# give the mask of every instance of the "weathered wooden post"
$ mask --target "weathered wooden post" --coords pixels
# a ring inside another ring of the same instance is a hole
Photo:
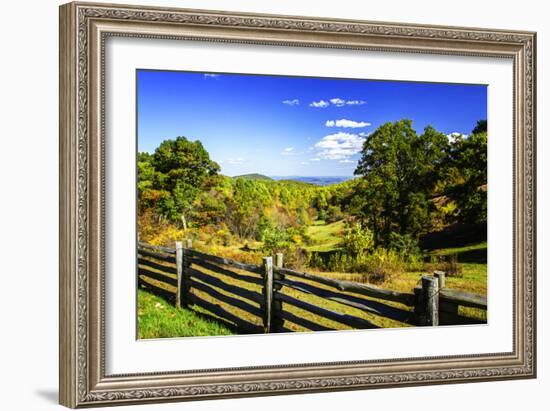
[[[263,257],[264,276],[263,280],[264,280],[263,294],[264,298],[264,310],[263,312],[264,316],[263,320],[264,324],[264,332],[267,333],[271,332],[272,326],[271,322],[272,320],[273,287],[273,260],[271,256],[269,257]]]
[[[424,321],[423,320],[422,290],[421,286],[417,285],[414,289],[414,320],[416,325],[418,326],[422,326]]]
[[[280,268],[284,267],[283,266],[283,257],[284,259],[283,253],[276,253],[276,256],[275,267]]]
[[[279,299],[275,299],[276,294],[281,290],[282,286],[281,284],[274,283],[273,288],[272,315],[271,324],[271,328],[270,332],[278,332],[282,331],[284,322],[277,313],[282,313],[283,307],[283,303]],[[275,260],[275,268],[283,268],[283,264],[284,258],[283,253],[277,253]],[[274,280],[284,280],[284,275],[279,272],[275,269],[273,274]]]
[[[180,241],[176,241],[175,245],[176,251],[176,258],[177,280],[176,305],[176,307],[181,308],[182,304],[185,299],[184,292],[184,270],[183,261],[184,263],[183,243]]]
[[[192,239],[186,239],[185,242],[184,254],[183,263],[183,288],[182,292],[184,297],[183,300],[186,308],[189,306],[189,298],[190,300],[189,294],[191,293],[191,289],[188,269],[191,265],[191,256],[189,253],[185,254],[185,250],[192,250]]]
[[[423,326],[435,326],[439,325],[439,281],[437,277],[423,276],[421,280],[421,286],[415,288],[415,313],[418,325]]]
[[[424,276],[422,279],[422,285],[424,301],[425,305],[426,321],[425,325],[430,326],[435,326],[439,325],[439,282],[438,278],[434,277]]]
[[[438,278],[439,284],[439,289],[445,288],[446,284],[446,273],[443,271],[434,271],[434,277]]]

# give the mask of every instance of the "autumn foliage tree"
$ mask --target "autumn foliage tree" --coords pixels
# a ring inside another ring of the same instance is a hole
[[[154,207],[156,212],[161,216],[173,221],[181,220],[185,229],[187,223],[187,214],[191,211],[193,203],[199,194],[206,186],[209,178],[215,176],[220,170],[219,165],[210,159],[209,155],[200,141],[191,141],[181,136],[173,140],[164,140],[153,154],[141,153],[138,158],[138,197],[140,207]]]

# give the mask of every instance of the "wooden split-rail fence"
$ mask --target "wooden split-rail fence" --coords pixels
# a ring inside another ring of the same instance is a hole
[[[191,240],[175,243],[175,248],[155,246],[143,243],[138,243],[138,285],[172,302],[178,307],[188,307],[197,306],[244,333],[272,333],[293,331],[285,324],[289,322],[311,331],[335,330],[340,328],[327,326],[320,318],[355,329],[379,328],[368,319],[373,317],[346,314],[326,307],[325,301],[357,309],[361,312],[375,315],[410,325],[427,326],[486,323],[481,320],[461,315],[458,307],[470,307],[487,311],[487,300],[483,296],[445,288],[445,273],[436,271],[433,276],[424,275],[413,293],[404,293],[355,282],[335,279],[283,267],[283,254],[278,253],[274,257],[263,257],[263,265],[246,264],[218,256],[207,254],[193,249]],[[297,297],[297,293],[290,290],[314,297],[316,303]],[[235,312],[240,310],[248,313],[247,319]],[[249,321],[250,315],[258,321]],[[309,315],[298,314],[304,311]]]

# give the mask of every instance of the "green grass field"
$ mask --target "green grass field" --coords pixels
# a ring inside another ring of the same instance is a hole
[[[339,248],[344,230],[344,221],[342,220],[327,224],[321,220],[316,220],[314,224],[308,227],[306,233],[311,238],[312,245],[305,248],[309,251],[330,251]]]
[[[234,334],[231,330],[225,327],[217,321],[206,318],[199,313],[186,309],[178,309],[161,298],[142,290],[138,290],[138,335],[139,339],[178,337],[199,336],[228,335]]]
[[[461,247],[457,247],[433,250],[428,254],[436,256],[446,256],[457,255],[459,263],[476,263],[487,264],[487,242],[479,242],[481,243],[471,244],[465,245]]]

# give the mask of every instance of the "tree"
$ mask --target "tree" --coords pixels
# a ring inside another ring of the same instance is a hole
[[[447,163],[448,173],[452,177],[449,182],[448,195],[457,203],[456,218],[458,222],[474,224],[486,223],[487,217],[487,120],[479,120],[471,135],[457,138],[450,145]]]
[[[162,194],[155,196],[156,200],[155,207],[159,214],[173,221],[181,220],[185,229],[187,225],[187,214],[192,208],[193,203],[207,182],[209,177],[214,176],[219,172],[220,168],[218,164],[211,160],[208,153],[199,141],[190,141],[186,138],[181,136],[173,140],[164,140],[152,155],[145,153],[140,153],[138,159],[138,193],[141,201],[151,196],[151,190],[155,190]]]
[[[472,131],[472,135],[473,134],[487,133],[488,128],[487,127],[487,120],[478,120],[475,127]]]
[[[196,187],[200,187],[206,177],[217,174],[220,169],[219,165],[210,159],[209,154],[204,148],[200,141],[189,141],[187,138],[179,136],[174,140],[166,140],[161,143],[152,156],[152,163],[157,171],[166,175],[165,188],[171,191],[182,182]]]
[[[437,183],[441,177],[441,168],[446,156],[448,141],[447,137],[430,126],[426,127],[423,134],[417,135],[410,120],[403,120],[393,123],[385,123],[367,137],[362,148],[361,156],[354,174],[362,176],[361,190],[355,193],[354,203],[359,215],[373,232],[376,245],[390,246],[390,233],[410,234],[416,237],[430,228],[430,213],[434,208],[430,198]]]

